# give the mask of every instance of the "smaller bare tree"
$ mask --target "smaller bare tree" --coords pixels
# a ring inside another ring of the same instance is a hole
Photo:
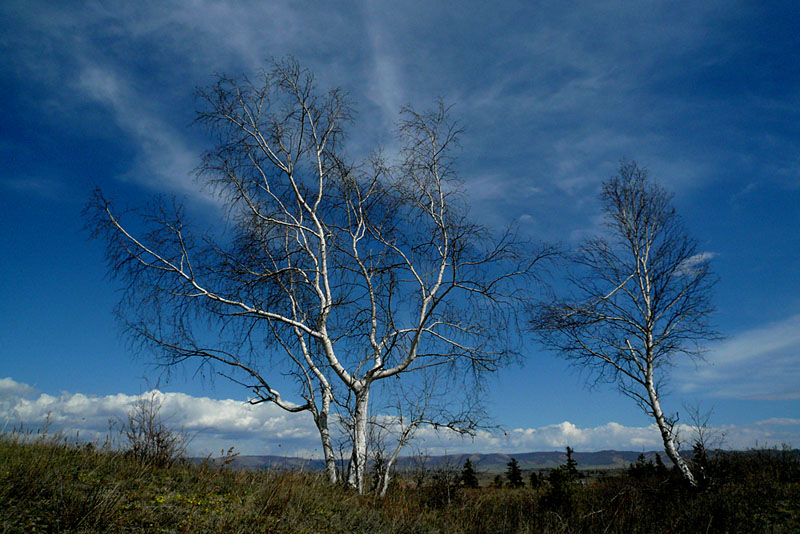
[[[711,420],[714,411],[712,407],[707,410],[702,408],[700,404],[683,404],[684,411],[688,414],[692,435],[692,439],[694,446],[700,447],[704,451],[721,449],[725,440],[726,433],[715,429],[711,424]]]
[[[487,419],[479,397],[481,393],[480,388],[474,386],[472,393],[462,394],[462,402],[457,406],[453,406],[451,389],[460,385],[441,367],[423,369],[416,384],[410,385],[397,381],[392,386],[388,396],[393,402],[382,411],[391,415],[373,416],[370,420],[370,443],[376,468],[380,466],[379,479],[376,490],[379,497],[385,497],[392,477],[392,473],[401,451],[414,437],[420,428],[427,427],[437,432],[449,432],[456,435],[473,437],[479,428],[488,428]],[[391,443],[393,449],[386,443]]]
[[[660,432],[666,453],[691,485],[698,485],[686,461],[680,456],[676,442],[677,418],[668,416],[662,408],[662,391],[668,368],[680,356],[692,359],[702,356],[702,342],[718,337],[708,322],[712,310],[711,289],[715,281],[709,267],[710,255],[698,252],[696,243],[688,234],[671,204],[671,195],[648,178],[647,172],[636,164],[623,162],[617,176],[604,183],[601,196],[609,236],[587,240],[574,255],[572,263],[574,268],[567,281],[572,293],[564,298],[539,305],[534,312],[532,325],[541,342],[589,372],[596,379],[615,383],[621,392],[634,400],[647,415],[653,417]]]
[[[692,435],[692,458],[691,462],[692,468],[699,485],[706,487],[710,481],[710,464],[709,452],[717,451],[722,448],[725,438],[725,433],[712,427],[710,423],[713,412],[713,408],[706,410],[702,409],[699,403],[692,405],[684,405],[684,410],[688,415]]]
[[[127,415],[127,419],[122,424],[122,433],[127,442],[126,452],[145,465],[168,466],[184,457],[189,441],[189,437],[185,432],[168,427],[161,416],[162,400],[161,393],[157,390],[153,390],[148,393],[140,395],[132,405]]]

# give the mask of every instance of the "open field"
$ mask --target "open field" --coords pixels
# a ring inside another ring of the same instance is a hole
[[[321,473],[280,470],[249,471],[180,461],[168,466],[152,466],[120,453],[93,446],[77,446],[63,439],[45,438],[33,441],[6,434],[0,440],[0,529],[4,532],[467,532],[775,532],[800,532],[800,464],[796,451],[764,451],[715,455],[707,467],[708,479],[704,490],[691,490],[669,471],[644,462],[629,470],[595,478],[572,481],[552,477],[535,489],[481,488],[473,491],[456,486],[460,465],[448,471],[434,468],[421,477],[396,481],[385,500],[358,495],[342,487],[327,485]]]

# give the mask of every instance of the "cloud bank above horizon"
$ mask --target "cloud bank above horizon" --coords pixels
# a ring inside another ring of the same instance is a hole
[[[31,386],[8,377],[0,379],[0,416],[5,433],[19,428],[33,433],[46,427],[48,432],[83,442],[103,442],[108,438],[119,444],[118,428],[135,402],[154,394],[161,403],[161,416],[169,427],[182,430],[192,437],[188,453],[194,456],[216,455],[233,446],[239,453],[247,455],[277,455],[310,458],[321,458],[317,432],[309,414],[289,414],[270,404],[253,405],[232,399],[216,399],[155,390],[138,395],[116,394],[97,396],[66,392],[54,395],[39,392]],[[428,428],[420,429],[411,445],[403,453],[408,454],[418,451],[433,455],[453,453],[517,453],[546,450],[559,450],[569,445],[579,451],[618,450],[658,450],[662,447],[656,426],[627,426],[611,421],[601,426],[582,428],[565,421],[540,427],[478,432],[473,440]],[[772,418],[745,425],[727,425],[711,428],[712,433],[724,437],[723,448],[742,449],[757,446],[773,446],[800,441],[800,418]],[[680,435],[689,442],[693,431],[683,424]]]

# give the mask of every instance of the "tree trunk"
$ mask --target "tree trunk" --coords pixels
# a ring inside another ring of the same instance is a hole
[[[378,494],[380,498],[385,498],[391,478],[391,471],[392,465],[388,464],[384,467],[384,471],[380,481],[379,480]]]
[[[399,453],[405,442],[402,441],[397,447],[392,455],[385,464],[383,473],[379,484],[378,493],[379,497],[384,498],[386,495],[391,478],[391,471],[399,455]]]
[[[689,467],[685,461],[680,455],[675,444],[673,433],[673,428],[667,422],[662,410],[659,397],[651,377],[647,381],[646,385],[653,414],[661,434],[666,454],[681,472],[684,478],[691,486],[696,487],[697,482]]]
[[[327,391],[323,393],[322,408],[317,418],[316,422],[320,435],[327,474],[330,484],[335,484],[339,481],[335,455],[328,424],[328,418],[330,407],[330,395]]]
[[[391,456],[385,464],[382,479],[380,482],[379,493],[380,498],[384,498],[387,492],[389,483],[391,479],[391,471],[398,457],[401,450],[405,445],[419,423],[416,421],[409,424],[402,432],[397,445]]]
[[[364,480],[366,471],[367,455],[367,430],[369,385],[367,384],[356,393],[356,401],[355,410],[353,416],[353,448],[348,473],[348,485],[363,494],[365,490]]]

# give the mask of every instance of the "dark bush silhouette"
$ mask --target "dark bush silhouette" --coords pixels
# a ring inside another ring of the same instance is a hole
[[[477,477],[472,464],[469,458],[467,458],[463,467],[461,477],[461,481],[464,487],[471,488],[479,488],[479,483]]]
[[[520,488],[524,486],[523,478],[522,477],[522,473],[517,460],[512,457],[510,461],[507,465],[506,478],[507,478],[509,487],[514,488]]]

